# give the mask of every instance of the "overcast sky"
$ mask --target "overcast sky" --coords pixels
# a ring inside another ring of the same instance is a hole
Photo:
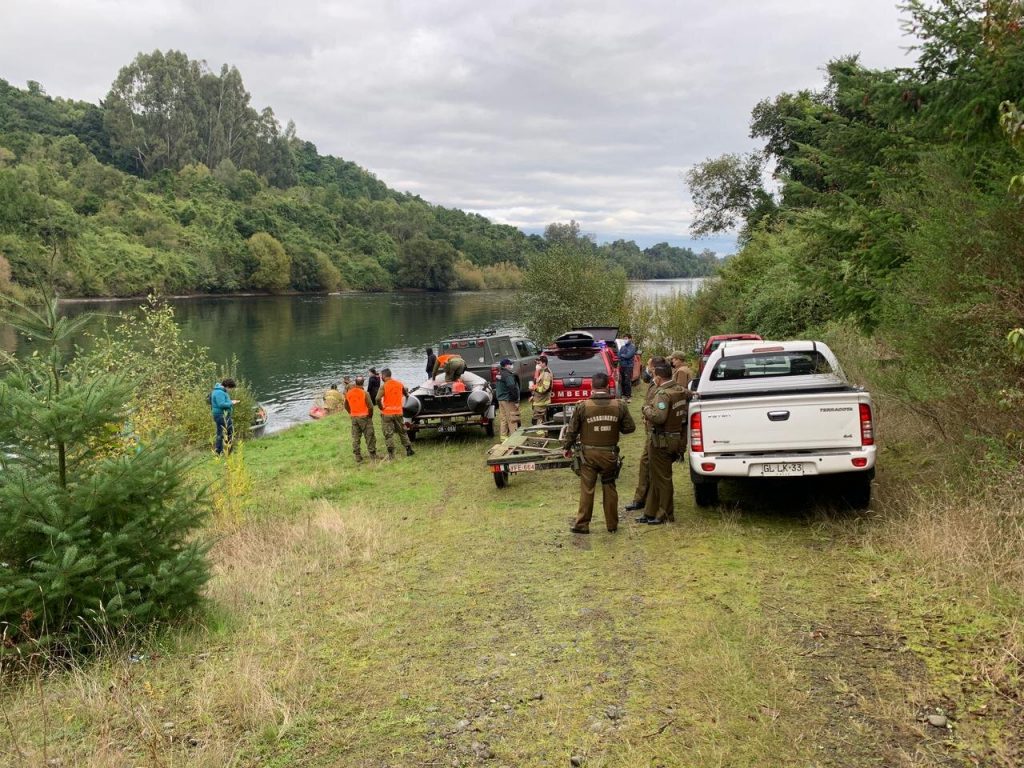
[[[895,0],[636,0],[626,1],[446,0],[285,0],[0,0],[0,76],[17,86],[37,79],[49,94],[99,102],[119,70],[141,51],[178,49],[218,70],[223,62],[238,66],[256,108],[271,106],[283,124],[294,119],[300,137],[314,142],[322,152],[359,163],[395,189],[416,193],[431,202],[478,212],[493,220],[540,232],[546,223],[575,219],[599,240],[634,239],[643,246],[660,241],[730,252],[731,238],[691,241],[687,234],[693,211],[682,177],[687,168],[705,158],[756,146],[748,136],[749,113],[757,102],[785,91],[821,87],[823,66],[834,57],[858,53],[867,66],[882,68],[907,65],[910,40],[902,35]]]

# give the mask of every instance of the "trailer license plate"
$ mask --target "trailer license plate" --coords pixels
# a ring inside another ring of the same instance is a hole
[[[437,429],[439,433],[455,433],[457,429],[456,424],[440,424]]]
[[[515,472],[536,471],[536,464],[532,462],[527,463],[516,463],[508,465],[508,472]]]
[[[762,476],[793,476],[805,474],[803,463],[773,463],[769,464],[764,464],[760,465],[761,473]]]

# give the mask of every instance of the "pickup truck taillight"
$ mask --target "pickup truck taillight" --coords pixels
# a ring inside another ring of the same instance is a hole
[[[870,405],[863,403],[859,405],[861,432],[861,446],[871,446],[875,444],[874,437],[872,415]]]
[[[703,453],[702,421],[700,412],[696,412],[690,416],[690,448],[691,452]]]

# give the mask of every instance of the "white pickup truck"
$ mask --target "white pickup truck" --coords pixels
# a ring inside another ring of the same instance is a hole
[[[696,394],[689,407],[689,463],[696,504],[703,507],[718,504],[718,480],[725,478],[767,478],[833,475],[841,482],[844,498],[855,507],[869,506],[876,454],[872,401],[867,391],[849,384],[832,350],[819,341],[746,341],[725,343],[711,355],[696,384]]]

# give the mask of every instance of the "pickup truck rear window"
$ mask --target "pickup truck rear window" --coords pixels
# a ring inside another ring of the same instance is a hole
[[[829,374],[834,372],[824,356],[819,351],[788,351],[784,352],[755,353],[725,357],[717,362],[709,378],[713,381],[776,377],[799,376],[817,374]]]
[[[594,350],[582,353],[579,352],[564,356],[556,356],[549,353],[549,359],[548,366],[554,379],[576,376],[581,377],[591,377],[594,373],[607,372],[602,355]]]

